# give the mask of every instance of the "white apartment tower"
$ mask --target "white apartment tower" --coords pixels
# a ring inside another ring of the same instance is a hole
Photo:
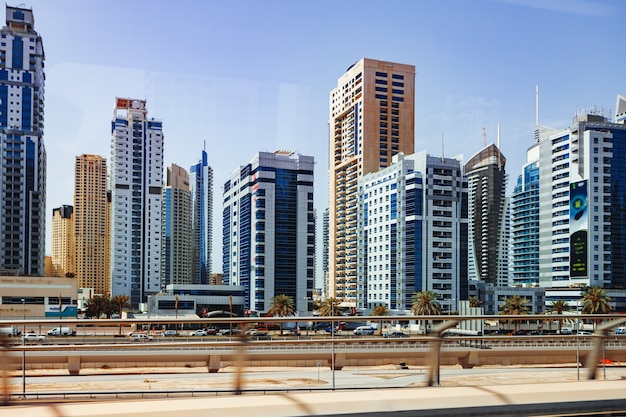
[[[394,155],[392,166],[368,175],[359,180],[358,266],[357,308],[367,313],[380,304],[396,314],[405,314],[411,309],[413,293],[426,290],[437,292],[439,297],[438,301],[445,312],[456,311],[457,301],[467,298],[467,233],[468,229],[467,206],[467,183],[462,172],[461,162],[456,159],[435,157],[422,152],[411,155]]]
[[[329,271],[330,295],[343,301],[345,306],[355,306],[357,293],[357,181],[363,176],[389,166],[394,155],[400,152],[410,154],[414,152],[414,88],[415,66],[363,58],[352,66],[338,79],[337,87],[330,91],[329,116],[329,170]]]
[[[145,100],[117,98],[112,123],[112,133],[109,187],[111,194],[111,295],[129,295],[132,306],[136,307],[141,303],[147,301],[147,295],[158,293],[160,289],[161,243],[161,219],[164,161],[163,163],[164,140],[161,121],[152,118],[148,119]]]

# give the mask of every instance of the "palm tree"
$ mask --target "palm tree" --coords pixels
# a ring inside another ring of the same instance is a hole
[[[438,295],[435,291],[424,290],[413,294],[412,301],[411,314],[416,315],[441,315],[441,307],[437,301]],[[427,333],[428,325],[428,320],[423,321],[425,325],[425,329],[424,333]]]
[[[85,316],[88,318],[100,318],[103,314],[110,315],[111,308],[110,304],[110,300],[108,298],[96,295],[87,301],[85,308]]]
[[[501,307],[500,315],[525,315],[529,314],[529,308],[526,304],[530,301],[526,298],[518,295],[513,295],[512,297],[508,297],[504,299],[504,303]],[[513,320],[515,327],[515,331],[519,330],[519,320]]]
[[[588,288],[583,294],[581,298],[582,307],[581,312],[583,314],[609,314],[612,310],[612,305],[611,307],[612,298],[607,295],[604,289],[598,286],[593,286]],[[597,323],[602,320],[593,321]]]
[[[476,296],[471,296],[469,299],[469,306],[472,307],[481,307],[482,305],[482,301]]]
[[[340,308],[339,306],[341,302],[338,298],[329,297],[322,302],[318,310],[320,316],[325,316],[327,317],[332,316],[336,316]]]
[[[283,317],[290,316],[294,315],[295,311],[295,306],[294,302],[293,297],[282,294],[273,297],[268,312],[270,316],[274,316]],[[283,321],[280,324],[280,334],[283,335]]]
[[[130,297],[126,295],[118,295],[113,297],[112,298],[110,304],[111,305],[111,309],[115,308],[119,314],[119,318],[122,318],[122,313],[124,308],[129,307],[128,301]],[[119,332],[120,336],[122,333],[122,325],[120,322]]]
[[[377,305],[372,311],[372,315],[375,316],[386,316],[390,314],[390,312],[388,308],[384,305]],[[384,323],[381,321],[379,324],[379,334],[382,335],[383,325]]]
[[[567,301],[561,300],[553,300],[549,306],[547,311],[553,314],[562,315],[566,311],[570,311],[571,308]],[[561,333],[562,319],[558,319],[558,333]]]

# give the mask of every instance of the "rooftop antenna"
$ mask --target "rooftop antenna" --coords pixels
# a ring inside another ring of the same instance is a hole
[[[444,158],[445,160],[444,153],[444,134],[442,131],[442,147],[441,162],[444,163]]]
[[[486,147],[487,145],[486,129],[487,128],[483,127],[483,146]]]
[[[540,125],[539,124],[539,87],[537,83],[536,88],[536,126]]]
[[[498,162],[499,170],[503,169],[502,168],[501,161],[501,154],[500,145],[501,147],[500,140],[501,138],[500,133],[500,124],[498,121],[497,128],[497,138],[498,158]]]

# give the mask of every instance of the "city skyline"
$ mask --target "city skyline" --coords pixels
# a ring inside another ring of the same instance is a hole
[[[110,115],[115,96],[146,98],[150,114],[164,122],[165,165],[176,163],[188,169],[206,139],[209,163],[214,169],[215,184],[222,184],[231,170],[254,152],[287,149],[316,157],[316,208],[319,214],[328,206],[327,178],[328,160],[327,142],[328,96],[338,77],[352,63],[364,57],[416,65],[416,150],[452,157],[462,153],[466,159],[483,147],[483,128],[487,128],[487,143],[494,143],[497,123],[502,125],[502,152],[507,155],[510,179],[516,178],[525,160],[525,150],[534,144],[535,86],[540,85],[539,118],[542,124],[559,128],[570,124],[576,111],[591,106],[612,110],[618,92],[624,58],[612,52],[610,40],[622,33],[620,22],[625,6],[617,1],[536,2],[532,1],[436,2],[400,2],[382,11],[378,2],[321,3],[251,2],[184,2],[181,14],[171,13],[169,2],[154,1],[145,11],[141,5],[113,1],[106,4],[66,1],[53,4],[35,0],[24,6],[33,9],[37,32],[46,40],[46,114],[44,136],[48,157],[48,184],[46,211],[46,253],[50,253],[51,208],[72,203],[72,159],[86,152],[108,157]],[[345,36],[345,28],[332,17],[349,12],[357,23],[373,30],[360,31],[360,42],[338,49],[335,42]],[[587,51],[612,58],[608,66],[571,58]],[[178,40],[193,35],[205,49],[199,54]],[[127,33],[110,33],[112,19]],[[214,239],[214,253],[221,253],[218,239]],[[382,22],[394,21],[392,32]],[[213,234],[221,235],[218,221]]]

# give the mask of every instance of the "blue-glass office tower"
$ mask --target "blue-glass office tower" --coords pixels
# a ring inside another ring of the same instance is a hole
[[[223,284],[240,285],[246,289],[245,308],[266,313],[274,296],[283,294],[292,297],[297,311],[301,315],[311,313],[312,294],[314,288],[315,224],[313,180],[314,176],[314,158],[285,151],[278,151],[274,153],[260,152],[246,165],[234,171],[224,185],[223,202]]]
[[[0,195],[3,210],[0,214],[0,269],[5,273],[36,275],[44,275],[45,239],[46,155],[43,136],[44,100],[44,51],[41,37],[34,30],[33,10],[6,6],[6,25],[1,29],[0,56]]]
[[[192,278],[194,284],[209,284],[210,275],[212,271],[213,219],[213,169],[209,166],[207,152],[203,149],[200,160],[197,164],[191,166],[189,178],[192,197],[193,217],[193,234],[192,263],[193,273]]]
[[[511,267],[510,285],[531,287],[538,286],[539,280],[539,159],[539,146],[535,145],[527,151],[527,161],[522,168],[522,174],[518,177],[511,199]]]

